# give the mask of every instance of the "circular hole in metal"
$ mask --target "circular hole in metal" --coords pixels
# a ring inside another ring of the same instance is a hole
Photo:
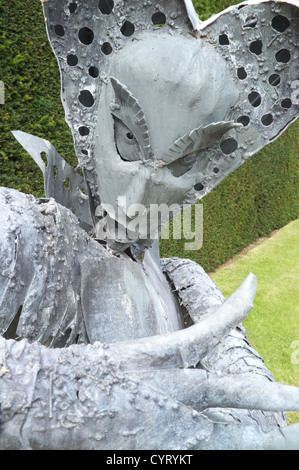
[[[80,92],[79,99],[80,102],[83,106],[88,107],[92,107],[94,103],[94,99],[90,91],[88,90],[83,90]]]
[[[113,9],[114,5],[114,1],[112,0],[99,0],[99,2],[98,6],[102,14],[106,14],[107,15],[111,13]]]
[[[55,25],[54,31],[55,29],[55,34],[60,37],[63,37],[65,35],[65,31],[63,26],[61,25]]]
[[[245,116],[240,116],[237,120],[237,122],[242,124],[244,127],[248,126],[249,122],[250,122],[250,118],[248,116],[244,115]]]
[[[204,189],[204,187],[202,183],[196,183],[194,186],[195,191],[200,191]]]
[[[132,35],[133,34],[135,30],[135,25],[130,22],[126,20],[123,24],[121,28],[121,32],[124,36],[128,37]]]
[[[89,135],[90,132],[89,128],[85,126],[81,126],[80,128],[79,126],[79,132],[81,136],[85,136]]]
[[[88,155],[88,151],[84,149],[80,151],[83,153],[81,154]]]
[[[222,45],[229,45],[229,39],[227,35],[228,34],[223,34],[219,35],[219,44]]]
[[[70,13],[74,13],[75,12],[77,8],[77,3],[75,2],[73,2],[69,4],[69,9]]]
[[[269,78],[269,84],[273,86],[275,86],[279,85],[280,81],[280,76],[277,74],[272,74]]]
[[[88,45],[92,43],[94,39],[94,35],[93,31],[89,28],[88,27],[84,27],[79,30],[79,38],[80,42],[84,44],[84,45]]]
[[[71,66],[76,66],[78,63],[78,57],[76,55],[70,54],[67,57],[67,64]]]
[[[101,47],[101,50],[103,54],[107,55],[111,54],[112,50],[112,47],[110,43],[109,42],[105,42]]]
[[[273,118],[272,114],[264,114],[266,115],[262,116],[261,121],[264,126],[268,126],[272,124],[273,122]]]
[[[252,53],[256,55],[260,55],[262,52],[263,44],[261,40],[256,40],[251,42],[249,48]]]
[[[92,65],[89,69],[89,75],[93,78],[97,78],[99,75],[99,69],[97,67],[93,66]]]
[[[215,167],[214,169],[213,167],[213,171],[216,175],[219,171],[219,168]]]
[[[153,14],[151,19],[154,26],[161,26],[165,25],[166,21],[166,17],[164,13],[160,12],[157,12]]]
[[[130,132],[129,131],[126,135],[129,140],[133,140],[134,139],[134,135]]]
[[[233,153],[238,147],[238,144],[236,140],[232,138],[227,138],[220,143],[220,147],[223,153],[228,155],[229,154]]]
[[[250,103],[253,107],[257,107],[260,106],[261,102],[261,95],[257,92],[254,91],[249,94],[248,97]]]
[[[281,102],[281,106],[286,109],[287,109],[291,108],[292,104],[292,103],[291,99],[287,98],[285,100],[284,98]]]
[[[290,61],[290,56],[291,58],[290,51],[287,49],[282,49],[276,53],[275,57],[278,62],[282,63],[286,63]]]
[[[245,67],[241,67],[237,69],[237,75],[240,80],[242,80],[246,78],[247,77],[247,73],[244,68]]]
[[[272,20],[272,28],[279,32],[283,32],[287,30],[290,25],[290,21],[285,16],[281,15],[276,15]]]

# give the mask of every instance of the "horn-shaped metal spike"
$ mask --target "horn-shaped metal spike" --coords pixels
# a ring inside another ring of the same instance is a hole
[[[232,375],[222,375],[210,374],[203,370],[198,369],[182,370],[138,371],[132,373],[135,378],[150,381],[152,388],[156,387],[177,400],[199,411],[212,407],[245,409],[269,411],[299,411],[299,388],[270,381],[266,378],[244,374]]]
[[[29,154],[39,166],[44,176],[44,184],[45,194],[47,198],[53,197],[58,203],[70,209],[78,217],[81,227],[87,231],[91,229],[93,225],[90,212],[89,199],[88,195],[89,191],[88,187],[85,181],[58,153],[52,144],[46,140],[36,136],[20,131],[13,131],[12,133],[16,139]],[[43,153],[47,156],[47,163],[46,165],[41,156]]]
[[[257,285],[255,276],[251,272],[229,299],[207,318],[202,319],[196,324],[186,329],[163,335],[149,337],[127,342],[111,344],[111,352],[113,353],[123,369],[157,369],[161,368],[182,367],[188,368],[194,366],[214,348],[231,330],[242,322],[247,316],[252,307]]]

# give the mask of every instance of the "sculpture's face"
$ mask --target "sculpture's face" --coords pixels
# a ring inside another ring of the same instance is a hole
[[[168,34],[156,37],[151,34],[146,40],[130,42],[119,54],[115,54],[105,92],[101,95],[98,109],[95,160],[102,205],[97,214],[103,209],[108,213],[104,223],[125,227],[129,231],[121,233],[122,242],[129,245],[135,240],[150,240],[158,227],[153,217],[155,204],[180,205],[188,200],[188,191],[204,191],[201,182],[201,168],[206,149],[221,138],[233,125],[228,123],[230,110],[238,98],[238,94],[227,71],[226,62],[211,48],[202,48],[200,40],[196,41],[184,37],[175,39]]]
[[[124,0],[113,0],[73,2],[66,0],[43,1],[49,37],[60,66],[62,81],[62,95],[67,121],[72,131],[77,156],[88,188],[91,211],[83,211],[76,184],[72,196],[88,226],[96,224],[98,237],[113,242],[115,249],[123,250],[137,241],[141,244],[148,244],[159,227],[153,205],[193,204],[252,156],[279,136],[298,115],[298,102],[294,86],[297,90],[298,74],[295,65],[298,61],[298,22],[297,1],[267,1],[254,0],[234,6],[206,21],[200,23],[190,0],[162,0],[157,4],[140,0],[134,0],[134,6]],[[121,234],[112,233],[116,223],[123,229]],[[153,214],[155,223],[148,223]],[[107,223],[107,233],[103,230]]]
[[[154,206],[163,204],[169,208],[174,204],[181,206],[194,204],[249,158],[278,137],[298,115],[297,85],[298,81],[298,21],[297,0],[282,1],[254,0],[233,6],[204,22],[199,21],[191,0],[160,0],[159,5],[152,2],[116,0],[71,2],[67,0],[51,0],[43,2],[49,38],[60,66],[62,81],[62,97],[67,122],[72,131],[77,156],[84,175],[90,209],[84,210],[79,185],[73,184],[74,189],[66,199],[60,188],[63,197],[59,200],[81,216],[80,220],[86,227],[95,226],[98,238],[110,241],[116,250],[122,250],[136,242],[147,246],[155,236],[159,226]],[[116,224],[122,229],[120,234],[113,233]]]

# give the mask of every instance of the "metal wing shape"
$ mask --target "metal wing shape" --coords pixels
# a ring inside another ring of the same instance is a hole
[[[225,59],[240,97],[229,116],[243,126],[228,132],[214,149],[210,148],[208,158],[201,158],[193,171],[203,176],[197,187],[201,188],[197,195],[197,200],[209,192],[231,172],[264,147],[278,138],[299,115],[299,2],[295,1],[249,1],[229,8],[199,25],[197,37],[211,45]],[[196,192],[192,189],[189,194],[190,199],[196,199]]]
[[[88,231],[92,228],[93,224],[90,213],[89,200],[89,190],[84,178],[71,167],[58,153],[51,143],[41,138],[19,131],[14,131],[13,135],[24,148],[32,157],[38,165],[43,173],[44,179],[45,194],[47,198],[53,197],[58,203],[71,210],[78,218],[81,227]],[[46,155],[47,161],[47,165],[41,157],[42,152]]]

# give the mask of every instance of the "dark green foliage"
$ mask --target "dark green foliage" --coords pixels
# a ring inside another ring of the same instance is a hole
[[[258,238],[269,235],[273,230],[282,227],[299,216],[299,180],[298,143],[299,127],[298,122],[292,125],[283,136],[253,157],[231,174],[201,201],[203,205],[203,247],[198,251],[184,251],[185,240],[162,241],[161,254],[165,256],[176,256],[193,259],[201,264],[207,271],[211,271],[229,259]]]
[[[228,177],[223,182],[201,201],[203,205],[203,247],[197,251],[184,251],[185,240],[163,240],[161,246],[161,256],[175,256],[192,259],[202,265],[205,270],[211,271],[229,259],[258,238],[269,235],[274,229],[281,228],[289,222],[299,217],[299,163],[298,158],[299,122],[297,121],[276,141],[254,156]],[[205,20],[233,4],[240,3],[230,0],[192,0],[201,20]]]
[[[241,3],[241,2],[229,0],[193,0],[193,3],[198,14],[201,20],[205,20],[209,18],[214,14],[216,14],[222,11],[230,6],[234,4]]]
[[[43,180],[41,172],[33,161],[15,140],[10,131],[15,130],[21,130],[44,138],[52,142],[60,153],[70,162],[75,162],[72,137],[64,118],[64,113],[60,99],[60,77],[57,63],[47,39],[42,11],[41,2],[37,0],[24,1],[18,0],[0,0],[0,79],[5,83],[5,104],[0,106],[0,185],[15,188],[27,193],[33,193],[37,195],[43,195]]]
[[[69,163],[76,165],[72,136],[64,118],[64,112],[60,98],[60,77],[57,63],[47,39],[40,0],[0,0],[0,78],[5,84],[5,105],[0,105],[0,185],[14,188],[39,196],[43,195],[43,184],[41,172],[31,158],[20,146],[11,134],[11,130],[20,130],[48,139]],[[184,240],[162,241],[161,255],[187,257],[198,261],[208,272],[221,264],[259,237],[268,235],[272,230],[283,226],[299,216],[298,144],[299,126],[295,122],[284,135],[233,173],[210,194],[203,199],[204,209],[204,241],[202,249],[198,251],[184,251]],[[199,14],[203,20],[235,3],[230,0],[193,0]]]

